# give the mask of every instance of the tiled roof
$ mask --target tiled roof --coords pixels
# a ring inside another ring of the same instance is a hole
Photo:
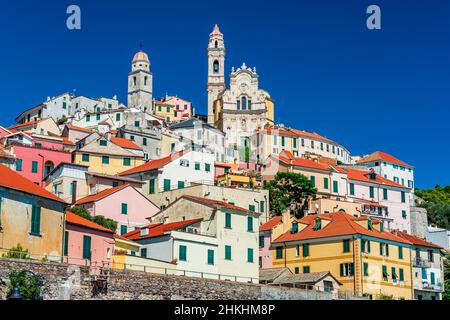
[[[83,132],[88,133],[92,133],[93,131],[89,129],[80,127],[70,124],[66,124],[66,125],[69,129]]]
[[[271,230],[280,223],[282,222],[282,218],[281,216],[278,216],[274,217],[265,223],[263,224],[259,227],[259,231],[269,231]]]
[[[88,196],[84,198],[78,200],[76,203],[78,205],[84,204],[100,200],[108,196],[129,186],[129,184],[126,184],[108,189],[105,190],[93,195]]]
[[[62,138],[63,144],[70,145],[74,145],[76,144],[72,141],[65,138]]]
[[[144,239],[161,236],[168,232],[184,228],[188,226],[199,222],[203,220],[203,218],[196,219],[174,222],[165,224],[159,223],[161,224],[151,224],[143,228],[136,230],[130,232],[123,235],[126,238],[132,240],[137,240]],[[148,229],[148,235],[141,235],[141,229]]]
[[[188,195],[184,195],[179,199],[183,198],[195,201],[206,205],[211,207],[218,208],[223,208],[231,210],[240,212],[247,213],[259,216],[260,214],[256,212],[240,207],[233,205],[223,201],[216,200],[199,197],[195,196]]]
[[[173,161],[189,152],[190,150],[191,149],[186,149],[184,150],[170,155],[160,159],[152,160],[148,162],[134,168],[127,170],[123,172],[119,173],[120,176],[149,171],[153,170],[158,169]]]
[[[366,171],[364,171],[353,169],[348,169],[347,172],[347,176],[349,180],[355,180],[359,181],[384,185],[394,186],[395,187],[408,189],[408,188],[402,185],[376,174],[376,179],[374,180],[370,179],[369,175],[370,173]]]
[[[23,127],[26,127],[35,125],[43,120],[43,119],[39,120],[35,120],[27,122],[20,124],[18,124],[14,125],[7,129],[12,130],[19,129]]]
[[[316,139],[325,141],[334,143],[334,141],[324,137],[314,132],[312,133],[302,130],[292,129],[292,130],[295,134],[299,136],[303,136]]]
[[[284,129],[280,128],[276,128],[270,127],[265,129],[265,132],[269,134],[276,133],[280,135],[284,135],[297,136],[297,134],[291,131]]]
[[[340,285],[342,285],[329,271],[326,271],[322,272],[312,272],[308,273],[296,274],[282,276],[278,278],[273,281],[273,284],[296,284],[300,283],[307,284],[314,284],[320,281],[324,278],[328,276],[330,276],[334,278]]]
[[[3,158],[14,159],[15,157],[2,147],[0,145],[0,158]]]
[[[424,240],[420,238],[406,233],[398,230],[395,230],[391,232],[393,233],[393,234],[410,242],[414,245],[421,246],[430,247],[439,249],[443,249],[442,247],[438,245]]]
[[[108,179],[113,180],[117,180],[134,183],[141,184],[145,184],[145,182],[140,180],[135,179],[126,177],[122,177],[117,175],[113,175],[98,173],[89,171],[87,174],[93,176]]]
[[[68,223],[74,225],[85,227],[91,229],[97,230],[109,233],[114,234],[114,232],[98,224],[84,218],[71,212],[66,212],[66,223]]]
[[[359,160],[358,163],[365,163],[377,161],[383,161],[397,164],[403,166],[407,167],[412,168],[412,166],[386,153],[379,151],[377,151]]]
[[[291,160],[285,157],[281,156],[273,156],[275,157],[286,164],[290,164],[295,166],[308,168],[322,170],[326,171],[330,171],[330,167],[326,164],[317,162],[312,160],[300,158],[295,158]]]
[[[111,140],[113,143],[123,148],[127,149],[142,150],[142,148],[130,140],[122,138],[114,137],[112,137]]]
[[[296,233],[292,233],[289,231],[277,238],[273,243],[279,243],[293,241],[316,239],[333,237],[347,235],[353,235],[358,234],[372,237],[407,244],[411,244],[410,242],[402,238],[396,236],[389,232],[380,232],[374,229],[372,230],[368,230],[355,221],[367,220],[369,217],[362,216],[357,218],[346,213],[342,212],[336,212],[331,214],[310,215],[298,220],[299,222],[307,225],[304,229]],[[313,230],[316,218],[324,218],[331,219],[327,225],[317,231]]]
[[[0,186],[24,192],[30,194],[49,199],[63,203],[67,203],[55,195],[51,193],[45,189],[38,186],[31,181],[22,176],[16,172],[0,164]]]

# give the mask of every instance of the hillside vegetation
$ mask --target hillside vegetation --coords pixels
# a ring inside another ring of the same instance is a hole
[[[428,212],[428,216],[429,222],[435,224],[439,227],[443,228],[450,229],[450,186],[443,187],[438,185],[433,189],[428,189],[422,190],[416,189],[415,193],[418,197],[422,198],[425,202],[419,206],[426,208]]]

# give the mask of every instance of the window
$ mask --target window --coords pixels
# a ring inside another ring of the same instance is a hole
[[[41,219],[41,207],[33,205],[32,205],[31,224],[31,234],[34,235],[40,235]]]
[[[139,127],[140,125],[140,121],[135,121],[134,124],[135,127]]]
[[[164,191],[170,191],[171,189],[171,180],[169,179],[164,179],[164,183],[163,188]]]
[[[364,263],[363,266],[364,277],[365,275],[366,277],[369,276],[368,265],[368,263]]]
[[[303,266],[303,273],[308,274],[306,273],[310,273],[310,266]]]
[[[20,171],[18,172],[22,171],[22,159],[16,159],[16,171]]]
[[[144,137],[142,142],[143,146],[147,146],[147,138]]]
[[[313,187],[315,187],[315,176],[311,176],[310,179],[311,182]]]
[[[131,159],[129,158],[123,158],[123,165],[126,166],[130,166],[131,164]]]
[[[198,170],[196,171],[200,170],[200,163],[196,162],[195,165],[195,170]]]
[[[399,281],[402,282],[404,281],[404,271],[403,269],[399,269]]]
[[[395,281],[397,280],[397,276],[395,267],[391,267],[391,270],[392,280]]]
[[[33,161],[32,164],[32,173],[37,173],[38,171],[38,163],[37,161]]]
[[[205,170],[206,172],[210,172],[211,170],[211,165],[209,164],[205,164]]]
[[[404,203],[406,202],[405,192],[403,191],[401,191],[401,202]]]
[[[141,248],[140,255],[141,257],[146,258],[147,258],[147,248]]]
[[[90,115],[86,115],[86,122],[90,122]]]
[[[91,237],[89,236],[84,235],[83,238],[83,253],[82,255],[83,259],[87,259],[90,260],[91,258]]]
[[[90,155],[88,154],[82,154],[82,161],[85,162],[89,162],[90,159]]]
[[[322,141],[320,144],[320,148],[323,152],[324,149]]]
[[[231,246],[227,245],[225,245],[225,260],[231,260]]]
[[[361,242],[361,251],[365,253],[370,253],[370,240],[368,240],[362,239]]]
[[[122,114],[118,113],[116,115],[116,121],[120,121],[121,119],[121,115]]]
[[[149,181],[149,194],[154,194],[155,192],[155,179],[153,178],[152,177]]]
[[[343,277],[350,277],[354,275],[354,264],[352,263],[344,263],[340,264],[340,276]]]
[[[297,274],[299,274],[299,267],[295,267],[294,269],[294,273]]]
[[[254,262],[254,252],[252,248],[248,248],[247,251],[247,262],[252,263]]]
[[[285,145],[285,138],[283,135],[281,138],[281,146],[284,147]]]
[[[121,225],[120,228],[121,235],[126,234],[128,231],[128,229],[126,225]]]
[[[216,59],[213,64],[213,72],[215,73],[219,73],[219,63]]]
[[[328,189],[329,185],[328,186],[329,182],[329,181],[327,177],[324,177],[324,183],[323,181],[324,189]]]
[[[247,108],[247,99],[244,95],[244,97],[242,97],[242,110],[246,110]]]
[[[303,137],[301,140],[301,146],[304,147],[305,145],[305,141]]]
[[[99,145],[102,146],[107,146],[107,141],[103,139],[102,139],[100,140],[99,141]]]
[[[350,252],[350,240],[346,239],[347,240],[343,240],[343,252],[345,253]]]
[[[300,245],[296,245],[296,257],[299,257],[300,255]]]
[[[383,189],[383,200],[388,200],[388,190],[387,189]]]
[[[283,248],[281,247],[276,247],[276,259],[282,259],[283,257]]]
[[[225,215],[225,228],[230,229],[231,229],[231,213],[228,213],[228,211]]]
[[[428,258],[429,262],[434,262],[434,257],[433,250],[428,250]]]
[[[128,211],[128,204],[126,203],[122,203],[121,206],[121,214],[127,215]]]
[[[309,245],[310,244],[306,243],[302,245],[303,253],[303,257],[308,257],[309,255]]]
[[[119,183],[116,181],[115,180],[112,184],[112,186],[113,188],[119,186]]]
[[[179,260],[182,261],[187,261],[187,247],[183,245],[180,245],[179,248]]]
[[[130,135],[130,139],[131,141],[135,141],[135,139],[134,135]]]
[[[69,232],[67,231],[65,231],[64,242],[64,250],[63,254],[64,256],[68,256],[68,250]]]
[[[65,102],[63,102],[63,109],[67,109],[67,103]]]
[[[247,231],[249,232],[253,232],[253,218],[251,217],[247,217]]]
[[[350,191],[349,189],[350,195],[355,195],[354,183],[350,183],[349,187]]]
[[[36,141],[35,146],[37,148],[42,148],[42,143],[37,143]],[[42,132],[41,133],[42,135]]]
[[[387,266],[384,266],[383,264],[382,269],[382,276],[385,281],[387,281],[389,275],[387,271]]]
[[[109,156],[102,156],[102,164],[109,164]]]
[[[249,205],[249,210],[252,211],[256,212],[256,210],[255,205]]]
[[[404,210],[402,210],[402,218],[406,219],[407,215],[406,211]]]
[[[311,141],[311,148],[314,149],[314,141]]]
[[[374,198],[375,197],[374,192],[374,187],[372,186],[370,186],[369,189],[370,198]]]
[[[399,246],[398,249],[398,255],[399,259],[403,259],[403,247]]]
[[[214,265],[214,250],[208,249],[207,254],[208,252],[207,257],[207,261],[208,265]]]
[[[259,247],[262,248],[265,246],[265,240],[264,236],[259,236]]]
[[[333,191],[334,193],[338,193],[338,181],[333,181]]]
[[[100,114],[97,114],[96,116],[96,120],[99,121],[100,119]]]
[[[430,272],[430,283],[431,285],[435,285],[435,274],[434,272]]]
[[[297,148],[297,138],[294,138],[292,139],[293,143],[293,148]]]
[[[380,255],[389,256],[389,245],[385,243],[381,243],[380,241]]]

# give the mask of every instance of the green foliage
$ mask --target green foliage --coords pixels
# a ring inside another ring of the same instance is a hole
[[[289,207],[291,203],[296,203],[298,208],[301,210],[307,205],[308,200],[315,197],[317,190],[306,176],[298,173],[286,172],[278,172],[274,179],[265,183],[264,188],[269,191],[270,209],[274,211],[278,214],[282,213],[285,209]]]
[[[114,232],[116,231],[117,227],[117,222],[113,220],[100,215],[96,216],[91,216],[90,214],[84,207],[80,206],[75,206],[67,210],[84,218],[100,225]]]
[[[14,270],[10,273],[9,280],[10,278],[10,283],[8,287],[8,298],[13,292],[13,288],[18,286],[20,293],[24,300],[34,300],[38,298],[39,292],[39,283],[37,279],[31,274],[27,273],[23,270]]]
[[[393,295],[389,295],[381,293],[375,297],[379,300],[394,300],[394,299]]]
[[[439,227],[443,228],[450,229],[450,186],[442,187],[438,185],[433,189],[423,190],[415,189],[415,194],[419,197],[426,201],[419,206],[423,207],[427,209],[429,222],[435,224]]]
[[[444,260],[444,292],[442,295],[442,299],[445,300],[450,300],[450,255],[447,255]]]
[[[7,253],[2,255],[2,257],[6,258],[17,259],[30,259],[30,255],[29,254],[28,249],[23,248],[21,244],[19,243],[14,247],[10,248]]]

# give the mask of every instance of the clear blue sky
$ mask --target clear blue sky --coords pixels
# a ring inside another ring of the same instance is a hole
[[[297,128],[320,133],[347,146],[353,154],[369,153],[376,150],[388,152],[416,167],[416,186],[423,188],[450,184],[449,162],[450,156],[450,1],[437,0],[419,1],[362,1],[350,0],[284,1],[220,1],[217,7],[202,1],[137,1],[38,0],[32,1],[10,1],[3,3],[0,12],[0,99],[1,103],[0,124],[8,126],[21,111],[45,100],[47,96],[53,96],[76,89],[77,94],[94,97],[118,95],[121,102],[126,102],[127,78],[132,57],[142,43],[151,60],[154,77],[154,95],[176,94],[193,102],[199,113],[206,113],[206,97],[205,86],[207,71],[206,49],[209,33],[217,22],[225,36],[227,50],[226,71],[245,63],[258,69],[261,87],[270,92],[276,101],[276,121]],[[66,7],[71,4],[80,5],[82,12],[82,31],[69,31],[66,27]],[[382,31],[369,31],[366,27],[366,7],[377,3],[382,9]]]

